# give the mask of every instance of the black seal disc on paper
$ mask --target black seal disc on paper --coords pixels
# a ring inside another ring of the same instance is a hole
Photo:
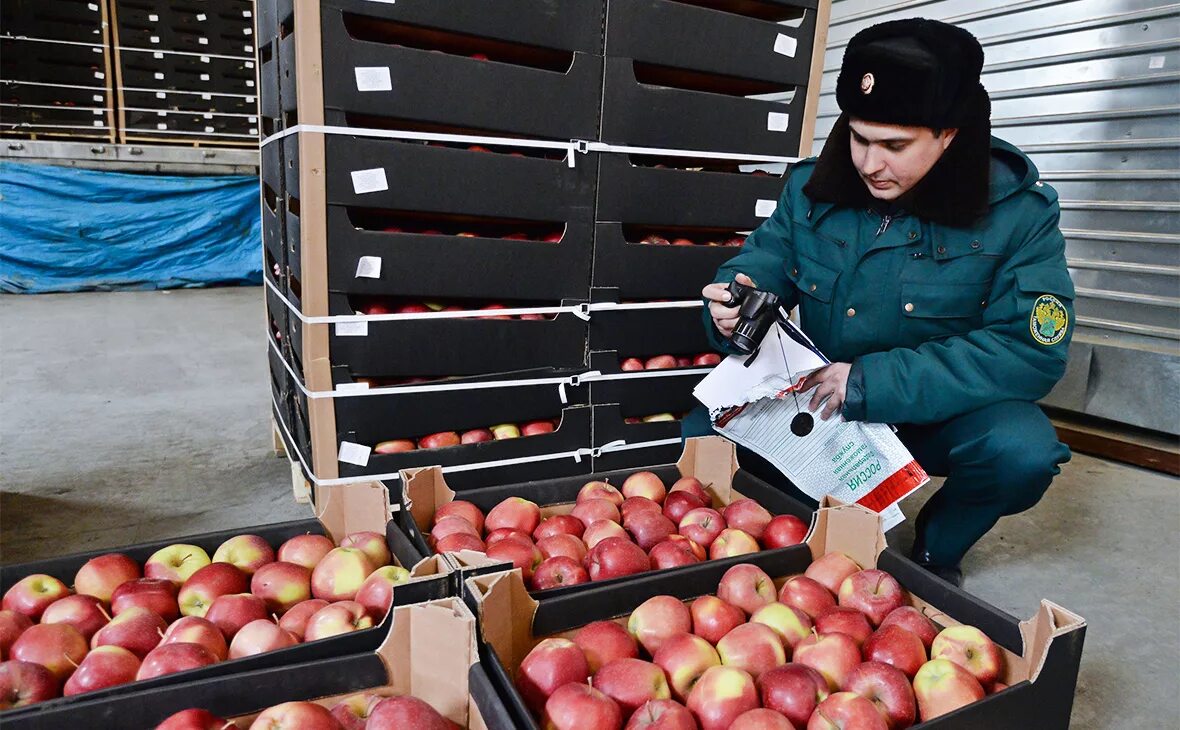
[[[811,433],[814,427],[814,418],[810,413],[800,412],[791,421],[790,429],[794,435],[804,437]]]

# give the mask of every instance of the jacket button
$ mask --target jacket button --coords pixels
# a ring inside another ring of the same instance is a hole
[[[856,314],[856,310],[853,308],[849,308],[846,313],[848,317],[854,317]]]
[[[987,300],[983,300],[982,302],[981,300],[981,307],[986,307],[987,305]]]
[[[810,291],[814,293],[817,289],[817,285],[813,284],[810,287]]]
[[[946,247],[944,246],[939,246],[937,249],[937,253],[941,255],[946,253]]]
[[[796,276],[798,275],[798,271],[797,268],[793,268],[792,271],[792,276]]]
[[[907,312],[912,312],[914,311],[914,307],[913,303],[906,303],[904,306],[904,310]]]
[[[978,249],[982,246],[981,245],[980,241],[976,240],[972,241],[970,245],[972,249]]]
[[[908,238],[912,240],[917,238],[917,232],[911,230],[908,234]]]

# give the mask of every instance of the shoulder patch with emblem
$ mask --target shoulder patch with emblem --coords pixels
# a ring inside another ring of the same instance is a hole
[[[1068,311],[1058,298],[1049,294],[1042,294],[1035,300],[1030,317],[1030,332],[1035,341],[1043,345],[1053,345],[1062,341],[1066,334],[1068,327]]]

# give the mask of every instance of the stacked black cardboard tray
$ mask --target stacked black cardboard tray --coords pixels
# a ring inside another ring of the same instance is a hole
[[[275,418],[285,442],[312,481],[372,477],[396,480],[399,469],[441,464],[456,488],[557,477],[676,461],[680,419],[694,404],[691,390],[714,362],[700,319],[700,290],[748,233],[773,211],[787,164],[809,149],[817,88],[813,49],[823,47],[827,11],[814,0],[688,3],[659,0],[570,1],[510,0],[489,14],[480,2],[271,1],[258,6],[264,248]],[[536,436],[403,451],[427,435],[543,423]],[[464,314],[508,307],[506,316]]]
[[[232,146],[256,144],[259,135],[254,0],[224,0],[214,3],[197,0],[109,0],[114,61],[118,81],[119,123],[122,141],[209,143]]]
[[[6,0],[0,7],[0,132],[7,136],[62,138],[69,137],[113,142],[115,138],[113,79],[106,18],[107,0]]]

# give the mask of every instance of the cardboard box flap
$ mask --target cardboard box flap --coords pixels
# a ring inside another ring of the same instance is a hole
[[[437,466],[400,470],[403,487],[403,501],[407,506],[415,523],[424,534],[429,534],[432,520],[439,506],[454,500],[456,493],[448,487],[441,467]]]
[[[727,439],[717,436],[687,438],[681,457],[676,463],[681,476],[693,476],[700,480],[712,494],[716,496],[722,504],[730,503],[729,494],[732,489],[733,478],[739,468],[735,444]]]
[[[1030,681],[1035,682],[1044,665],[1050,645],[1055,637],[1077,629],[1086,625],[1085,620],[1080,616],[1050,601],[1043,599],[1037,614],[1030,619],[1020,623],[1021,632],[1024,639],[1024,657],[1028,663]]]
[[[431,555],[416,563],[410,570],[410,575],[415,578],[449,574],[453,569],[450,563],[442,555]]]
[[[864,568],[876,567],[878,557],[887,546],[879,514],[858,505],[838,504],[826,497],[817,513],[806,542],[809,546],[814,560],[830,552],[840,552],[849,556]]]
[[[468,715],[468,670],[478,659],[476,645],[474,617],[461,600],[453,598],[394,608],[389,633],[376,652],[388,669],[389,686],[397,695],[409,694],[427,702],[453,721],[465,726]]]
[[[454,569],[474,568],[479,568],[496,565],[505,565],[506,561],[489,558],[484,552],[464,549],[456,552],[445,553],[452,558],[456,566]]]
[[[379,482],[361,483],[315,487],[315,512],[328,534],[337,544],[349,534],[361,531],[371,531],[385,536],[386,527],[393,514],[386,488]]]
[[[500,658],[510,670],[514,670],[533,647],[532,628],[533,620],[539,603],[528,594],[520,569],[483,575],[467,579],[466,585],[478,604],[479,619],[483,640],[492,646]]]

